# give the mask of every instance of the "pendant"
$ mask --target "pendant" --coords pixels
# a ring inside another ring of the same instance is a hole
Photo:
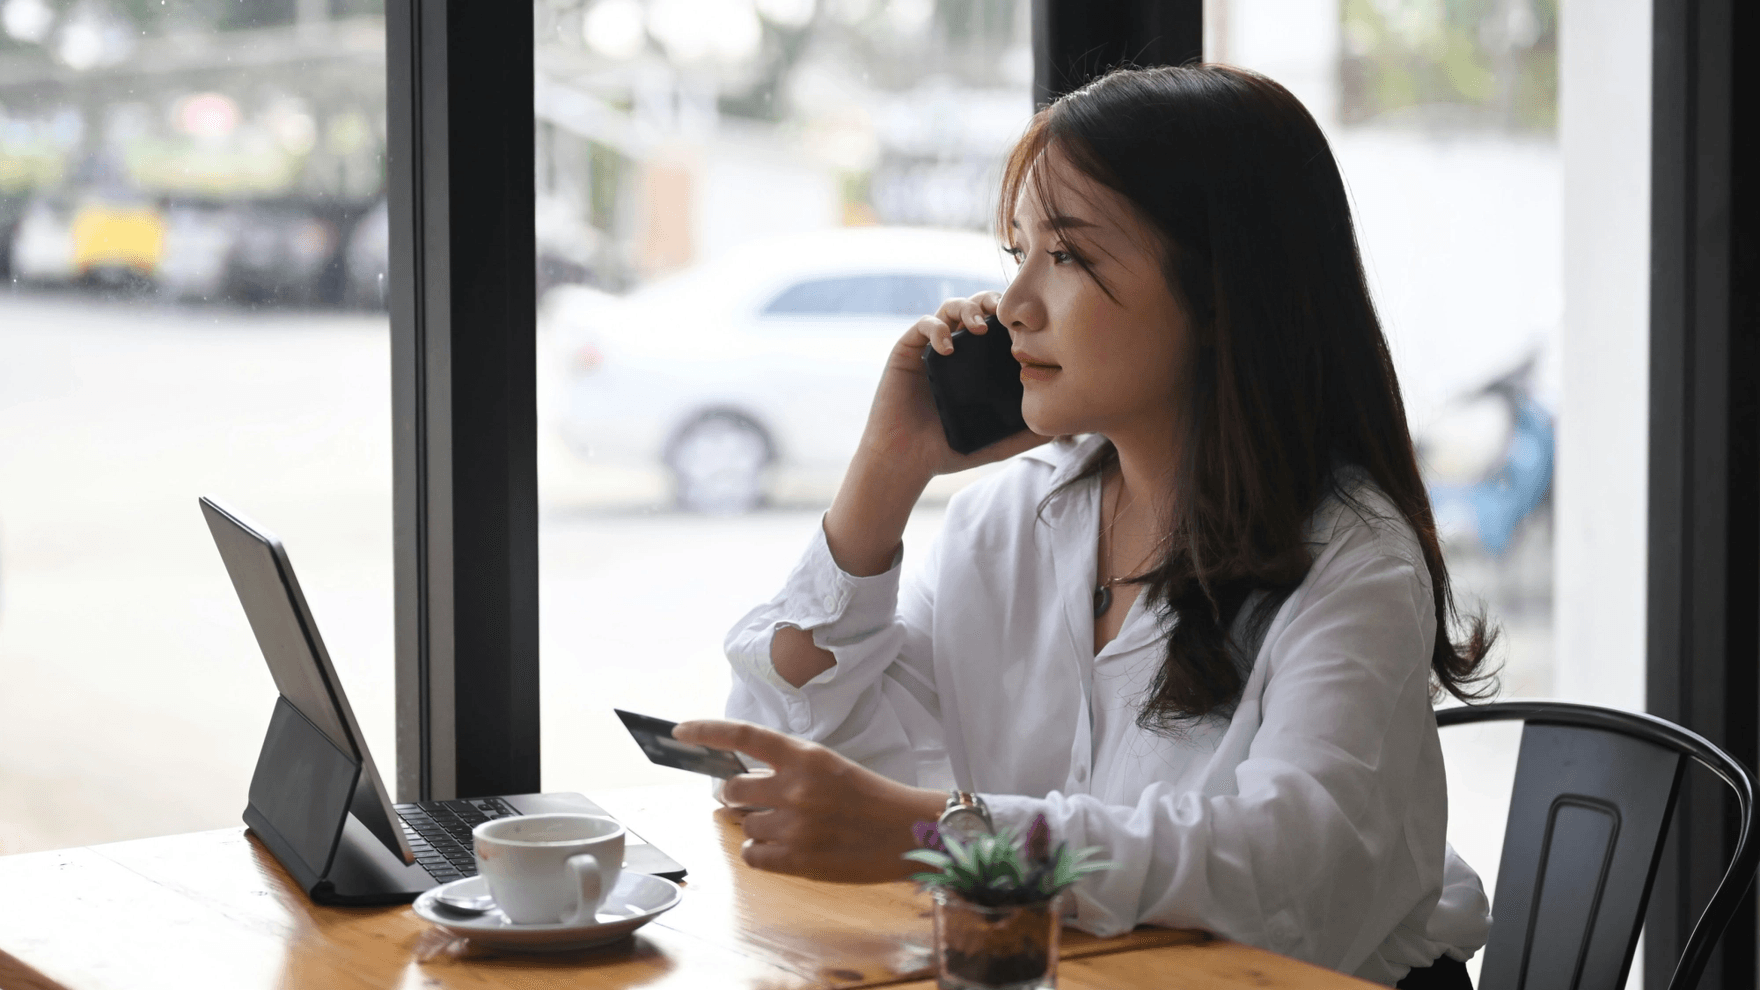
[[[1109,610],[1112,600],[1112,592],[1109,584],[1103,584],[1095,589],[1093,597],[1093,614],[1095,618],[1101,617]]]

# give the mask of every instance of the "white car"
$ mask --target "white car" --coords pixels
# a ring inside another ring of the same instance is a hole
[[[887,352],[909,325],[948,298],[1004,288],[1010,267],[993,239],[978,234],[917,229],[850,228],[783,237],[753,243],[620,298],[577,286],[555,290],[545,298],[543,320],[568,361],[561,429],[574,449],[599,461],[666,465],[680,506],[697,512],[744,512],[762,503],[773,467],[841,468],[854,452]]]

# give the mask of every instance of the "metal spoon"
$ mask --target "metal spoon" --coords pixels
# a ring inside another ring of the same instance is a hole
[[[449,891],[444,891],[434,894],[434,902],[449,910],[463,914],[476,915],[484,914],[495,906],[494,898],[488,894],[465,896]]]

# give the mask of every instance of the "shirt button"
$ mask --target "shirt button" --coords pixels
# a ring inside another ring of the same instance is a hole
[[[1074,775],[1077,782],[1086,782],[1088,771],[1085,766],[1078,766],[1075,771]]]
[[[837,599],[834,594],[829,594],[824,597],[823,604],[826,610],[831,611],[836,611]]]

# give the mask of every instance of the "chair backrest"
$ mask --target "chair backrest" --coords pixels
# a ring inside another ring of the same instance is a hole
[[[1443,709],[1436,714],[1439,726],[1514,719],[1525,723],[1493,904],[1493,924],[1479,979],[1480,990],[1571,990],[1624,986],[1664,841],[1688,758],[1706,765],[1735,790],[1740,814],[1739,834],[1730,866],[1684,948],[1670,983],[1671,990],[1689,990],[1696,985],[1717,939],[1730,920],[1755,873],[1760,847],[1754,840],[1756,780],[1747,768],[1701,737],[1655,716],[1564,702],[1521,701]]]

